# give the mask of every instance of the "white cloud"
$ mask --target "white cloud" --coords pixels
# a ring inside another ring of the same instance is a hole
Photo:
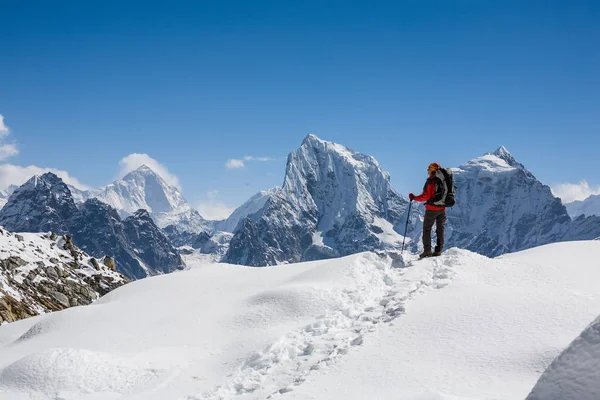
[[[12,144],[6,144],[0,145],[0,160],[4,160],[8,158],[12,157],[18,154],[20,152],[19,151],[16,144],[14,143],[10,143]]]
[[[230,169],[239,168],[243,168],[246,166],[246,162],[255,161],[262,162],[266,162],[271,161],[274,159],[267,157],[260,157],[248,156],[244,156],[243,159],[231,159],[226,162],[226,167]]]
[[[0,116],[0,137],[4,137],[9,134],[10,130],[9,129],[4,123],[4,117],[1,113]]]
[[[227,206],[227,205],[218,199],[218,190],[208,191],[207,196],[208,200],[197,203],[196,208],[201,215],[205,218],[209,220],[220,220],[225,219],[230,216],[235,209]]]
[[[236,159],[231,159],[226,162],[226,167],[230,169],[240,168],[244,168],[245,166],[244,160]]]
[[[180,190],[181,190],[181,186],[179,180],[175,175],[170,173],[166,167],[153,158],[146,154],[133,153],[121,159],[119,163],[121,168],[119,172],[119,179],[128,173],[144,165],[146,165],[160,175],[168,184],[173,186]]]
[[[5,125],[4,120],[4,116],[0,114],[0,160],[4,160],[11,157],[16,156],[19,152],[18,148],[16,143],[2,143],[5,138],[10,134],[10,129]]]
[[[75,178],[71,176],[65,171],[57,169],[40,167],[32,165],[25,167],[8,164],[2,164],[0,167],[0,190],[6,190],[11,185],[15,185],[20,186],[35,175],[40,175],[48,172],[52,172],[61,178],[64,182],[82,190],[86,190],[90,188],[84,185]]]
[[[562,183],[554,185],[550,188],[555,196],[561,198],[563,204],[569,203],[578,200],[584,200],[590,196],[600,194],[600,186],[590,187],[587,181],[583,180],[576,184],[570,183]]]

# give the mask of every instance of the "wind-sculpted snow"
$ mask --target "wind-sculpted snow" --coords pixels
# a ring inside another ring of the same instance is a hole
[[[224,264],[192,264],[189,270],[133,282],[109,293],[89,307],[77,307],[0,326],[0,398],[15,400],[143,399],[150,400],[272,399],[276,398],[333,400],[392,399],[428,400],[525,399],[542,372],[600,310],[600,263],[593,255],[600,250],[600,243],[591,241],[554,244],[492,259],[465,250],[450,249],[440,257],[416,261],[417,255],[390,251],[363,253],[341,258],[263,268],[250,268]]]
[[[552,363],[540,378],[526,400],[595,400],[600,399],[600,317],[599,317],[587,327]]]
[[[383,171],[375,159],[334,143],[324,141],[313,135],[308,135],[299,149],[289,154],[284,183],[281,189],[272,193],[261,210],[238,223],[226,260],[232,263],[258,266],[271,265],[283,262],[329,258],[367,250],[399,248],[403,239],[398,233],[408,202],[397,194],[391,186],[388,174]]]

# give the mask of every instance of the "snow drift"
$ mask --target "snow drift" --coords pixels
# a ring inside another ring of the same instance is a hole
[[[600,241],[556,244],[491,259],[464,250],[450,249],[441,257],[414,262],[414,256],[400,257],[395,253],[362,253],[337,259],[261,268],[253,268],[221,264],[200,264],[189,270],[133,282],[106,295],[91,306],[70,309],[0,326],[0,398],[16,400],[178,399],[182,400],[287,398],[292,399],[347,399],[384,398],[457,400],[525,398],[542,372],[600,310],[600,262],[593,255],[600,250]]]

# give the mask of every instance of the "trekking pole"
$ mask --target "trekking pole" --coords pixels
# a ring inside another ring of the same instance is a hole
[[[405,228],[405,231],[403,239],[402,249],[401,253],[403,254],[404,249],[407,230],[409,221],[412,204],[412,199],[409,204]]]

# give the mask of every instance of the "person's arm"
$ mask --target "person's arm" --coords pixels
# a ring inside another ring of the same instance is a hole
[[[435,183],[431,183],[426,186],[426,190],[420,195],[413,198],[416,201],[421,202],[425,202],[434,197],[435,193]]]

